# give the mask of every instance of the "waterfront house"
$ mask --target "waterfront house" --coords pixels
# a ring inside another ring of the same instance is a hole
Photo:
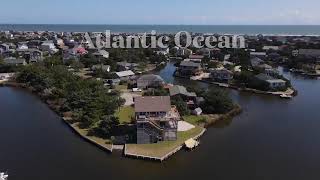
[[[208,70],[210,71],[210,78],[215,81],[218,82],[223,82],[228,83],[233,79],[234,73],[231,71],[224,68],[222,69],[212,69]]]
[[[262,73],[255,76],[255,77],[260,80],[267,82],[269,84],[269,88],[275,90],[273,89],[278,89],[285,88],[286,86],[286,81],[285,81],[281,79],[274,78],[265,74]]]
[[[179,75],[185,76],[189,76],[198,75],[202,73],[202,68],[200,63],[196,63],[191,61],[182,61],[180,64],[179,68],[178,69]]]
[[[163,79],[158,75],[149,74],[147,75],[142,75],[137,81],[137,87],[140,89],[155,88],[162,87],[165,83]]]
[[[117,70],[120,71],[124,71],[133,70],[139,65],[135,63],[121,62],[117,62]]]
[[[122,71],[118,72],[115,73],[117,77],[118,78],[123,81],[126,81],[133,78],[135,75],[135,73],[130,70],[126,71]]]
[[[171,101],[169,96],[145,96],[141,97],[135,97],[134,100],[135,115],[136,119],[137,135],[137,144],[145,144],[156,143],[160,141],[173,141],[177,140],[177,136],[178,122],[180,118],[179,112],[175,109],[177,108],[171,106]]]
[[[186,88],[183,86],[175,85],[169,88],[170,96],[172,97],[176,97],[178,96],[182,98],[183,100],[188,101],[195,101],[197,96],[196,93],[192,92],[188,92]]]
[[[25,65],[27,64],[26,60],[22,58],[9,57],[4,59],[4,63],[8,65],[17,65],[15,66],[21,65]]]

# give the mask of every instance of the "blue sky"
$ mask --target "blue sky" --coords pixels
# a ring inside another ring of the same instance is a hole
[[[320,15],[319,10],[320,4],[320,0],[306,0],[302,1],[288,0],[12,0],[1,2],[0,11],[0,23],[47,24],[179,24],[192,25],[190,24],[206,25],[303,25],[313,24],[320,25]]]

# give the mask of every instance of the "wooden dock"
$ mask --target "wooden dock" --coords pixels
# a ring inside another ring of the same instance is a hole
[[[149,160],[162,162],[166,160],[179,151],[184,147],[184,141],[183,143],[173,150],[169,152],[163,156],[161,157],[151,156],[147,156],[139,154],[128,153],[127,150],[127,146],[125,145],[124,151],[124,155],[127,157],[139,159],[145,160]],[[196,136],[191,139],[193,139],[197,140],[198,139],[206,132],[206,129],[203,129],[201,133]]]

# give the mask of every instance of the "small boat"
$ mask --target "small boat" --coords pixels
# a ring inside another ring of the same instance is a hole
[[[281,94],[280,97],[285,99],[289,99],[293,98],[293,96],[286,94]]]
[[[1,172],[0,175],[0,180],[8,180],[8,174],[6,173]]]

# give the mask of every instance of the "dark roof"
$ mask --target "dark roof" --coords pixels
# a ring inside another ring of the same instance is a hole
[[[180,66],[197,67],[201,67],[201,64],[200,63],[196,63],[191,61],[182,61],[180,64]]]
[[[174,86],[169,89],[170,93],[170,96],[181,95],[185,95],[189,97],[196,97],[196,94],[195,93],[191,93],[187,91],[187,90],[184,86],[180,86],[176,85],[177,86]]]
[[[255,76],[255,77],[261,80],[265,81],[269,80],[273,80],[274,78],[265,74],[261,73]]]
[[[142,97],[135,97],[134,104],[135,102],[135,112],[169,112],[171,109],[171,101],[169,96],[144,96]]]
[[[148,75],[143,75],[137,80],[140,81],[147,81],[152,82],[159,81],[164,82],[164,81],[159,75],[147,74]]]

